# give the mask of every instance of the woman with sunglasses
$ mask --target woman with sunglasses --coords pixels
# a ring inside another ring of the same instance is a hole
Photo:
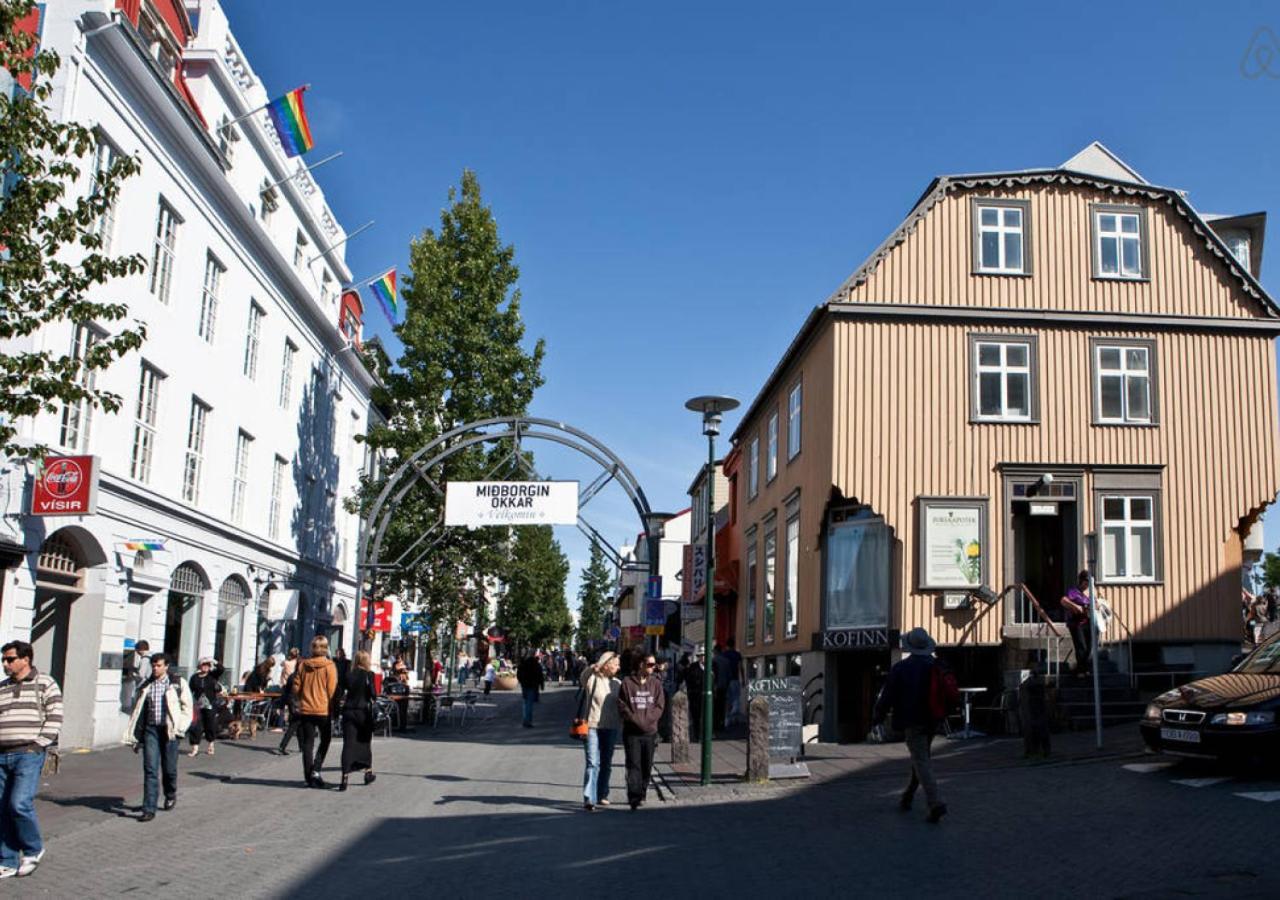
[[[623,680],[618,697],[618,707],[622,722],[626,767],[628,801],[633,812],[645,802],[650,779],[658,726],[665,707],[665,696],[662,684],[655,674],[656,660],[653,654],[646,654],[640,657],[635,672]]]

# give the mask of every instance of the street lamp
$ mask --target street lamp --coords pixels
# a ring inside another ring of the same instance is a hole
[[[643,517],[647,540],[650,583],[653,577],[661,575],[660,560],[661,539],[664,535],[664,526],[667,521],[673,518],[675,514],[668,512],[657,512],[651,511]],[[646,627],[645,646],[649,644],[647,633],[647,605],[649,598],[647,588],[643,600],[636,603],[641,613],[639,619]],[[656,653],[658,645],[656,637],[653,642],[653,648]]]
[[[714,499],[715,437],[719,433],[723,413],[733,410],[740,405],[738,400],[727,396],[707,395],[692,398],[685,403],[687,410],[702,413],[703,433],[708,437],[707,492],[707,526],[704,583],[705,587],[704,650],[710,650],[706,645],[714,640],[715,627],[714,576],[715,567],[714,546]],[[713,655],[708,652],[703,674],[703,706],[701,772],[700,784],[707,785],[711,784],[712,766],[712,736],[714,721],[714,700]]]

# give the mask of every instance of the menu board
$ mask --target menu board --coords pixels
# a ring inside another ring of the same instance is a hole
[[[975,588],[985,585],[986,559],[986,501],[935,499],[922,499],[920,503],[920,587],[926,589]]]
[[[769,736],[769,757],[795,758],[801,754],[802,742],[803,708],[801,679],[797,677],[766,677],[751,680],[748,689],[749,698],[764,696],[769,704],[768,726]]]

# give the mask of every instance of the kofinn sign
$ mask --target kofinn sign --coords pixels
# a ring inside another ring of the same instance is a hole
[[[448,482],[446,490],[445,525],[474,527],[498,525],[574,525],[578,520],[579,482],[573,481],[497,482],[489,481]]]
[[[887,649],[895,646],[898,636],[897,630],[884,627],[829,629],[813,634],[813,650],[822,651],[866,650]]]

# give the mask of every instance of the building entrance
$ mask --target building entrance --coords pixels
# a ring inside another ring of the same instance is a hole
[[[1079,566],[1079,525],[1076,501],[1032,502],[1015,500],[1012,505],[1011,525],[1013,540],[1013,581],[1024,585],[1050,616],[1056,620],[1060,618],[1059,599],[1074,582]],[[1025,591],[1017,591],[1011,624],[1037,624],[1041,619]]]

